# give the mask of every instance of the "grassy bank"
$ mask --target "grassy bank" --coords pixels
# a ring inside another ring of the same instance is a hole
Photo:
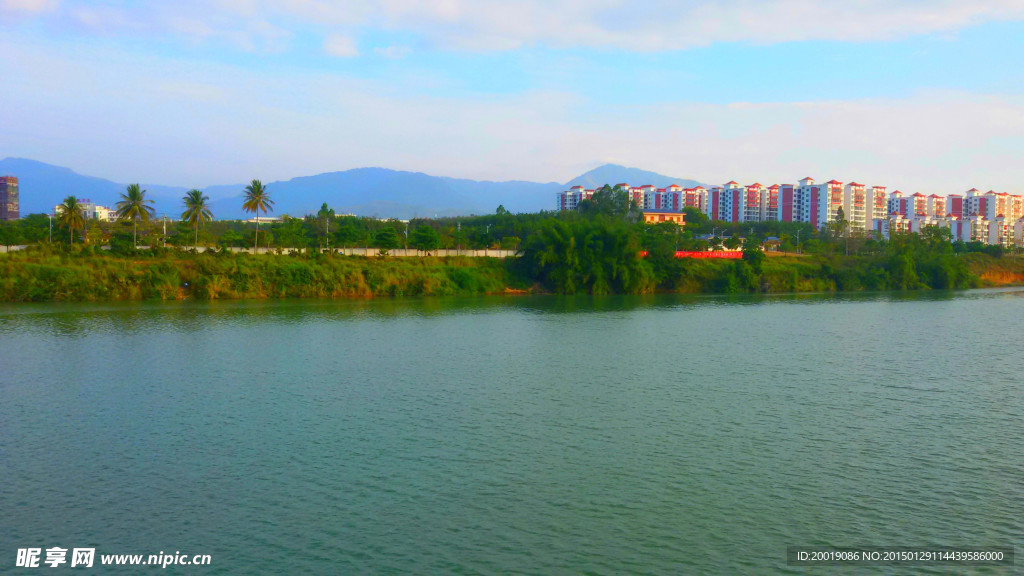
[[[965,255],[968,268],[978,279],[980,285],[988,287],[1001,286],[1017,286],[1024,285],[1024,257],[1016,256],[993,257],[987,254],[974,253]]]
[[[43,250],[30,250],[0,256],[0,302],[137,300],[146,299],[181,300],[289,298],[360,298],[382,296],[465,295],[503,293],[513,285],[505,261],[489,258],[374,258],[319,255],[293,256],[234,254],[192,254],[169,251],[148,251],[130,255],[116,255],[86,249],[60,253]]]
[[[122,255],[81,247],[68,251],[40,248],[0,255],[0,301],[7,302],[294,298],[362,298],[388,296],[437,296],[494,294],[538,290],[564,293],[549,278],[572,278],[563,269],[541,270],[549,276],[538,275],[526,259],[504,260],[489,258],[370,258],[353,256],[307,255],[194,254],[169,250],[156,250]],[[620,287],[606,280],[603,292],[636,293],[668,292],[691,293],[772,293],[889,290],[950,289],[986,286],[1024,285],[1024,257],[998,257],[980,253],[906,256],[775,256],[755,261],[702,259],[641,259],[633,253],[629,257],[605,266],[629,281]],[[577,273],[576,292],[600,293],[586,284],[595,272]]]
[[[973,254],[963,257],[949,255],[933,258],[887,258],[868,256],[781,256],[768,258],[755,267],[742,260],[685,260],[673,265],[660,285],[669,291],[691,293],[731,293],[754,292],[769,293],[957,289],[1013,284],[1024,285],[1024,259],[1009,256],[998,258],[982,254]]]

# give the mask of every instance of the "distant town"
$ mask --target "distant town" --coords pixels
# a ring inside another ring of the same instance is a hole
[[[728,222],[804,222],[820,229],[843,218],[855,230],[878,234],[887,239],[892,232],[919,232],[928,226],[949,228],[952,241],[973,242],[1010,247],[1024,247],[1024,196],[992,191],[983,193],[974,188],[962,194],[943,196],[918,193],[906,195],[898,190],[888,193],[885,186],[869,186],[855,182],[844,183],[834,180],[819,184],[812,177],[800,179],[798,184],[777,184],[766,186],[759,183],[743,186],[732,180],[720,187],[705,188],[701,186],[686,188],[676,185],[660,188],[650,185],[633,186],[620,182],[614,186],[626,192],[631,202],[644,211],[645,221],[654,223],[668,221],[683,224],[682,214],[686,208],[695,208],[713,220]],[[582,201],[591,199],[596,190],[575,186],[557,196],[557,210],[576,210]]]

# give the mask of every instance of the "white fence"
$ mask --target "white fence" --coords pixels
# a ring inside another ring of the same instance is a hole
[[[448,257],[452,256],[479,257],[507,258],[516,256],[516,250],[485,249],[473,250],[442,249],[431,251],[423,251],[411,249],[393,249],[388,251],[388,255],[394,257]],[[336,248],[330,250],[337,254],[375,257],[380,254],[380,248]],[[259,247],[256,252],[260,254],[288,254],[295,249],[285,248],[271,248]],[[0,245],[0,253],[12,252],[25,249],[25,245],[4,246]],[[253,248],[231,247],[230,251],[236,253],[253,253]],[[205,252],[214,248],[200,246],[195,249],[199,252]],[[150,246],[138,246],[140,250],[148,249]],[[191,247],[182,247],[181,250],[187,250]],[[102,249],[110,249],[105,245]]]

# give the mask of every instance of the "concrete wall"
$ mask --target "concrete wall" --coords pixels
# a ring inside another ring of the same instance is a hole
[[[390,257],[423,257],[428,256],[443,257],[454,256],[507,258],[516,256],[516,250],[498,250],[494,249],[478,250],[470,250],[440,249],[435,251],[427,252],[411,249],[396,249],[388,251]],[[379,248],[340,248],[332,250],[337,254],[376,257],[379,253]],[[0,254],[25,249],[27,246],[12,246],[8,247],[0,245]],[[278,254],[278,249],[261,247],[256,250],[260,254]],[[253,248],[242,248],[234,247],[229,250],[234,253],[252,253]],[[198,246],[197,252],[205,252],[213,249],[203,246]],[[281,254],[287,255],[292,249],[281,249]],[[144,250],[150,247],[140,245],[139,249]],[[109,249],[105,245],[103,249]],[[188,250],[184,246],[182,250]]]

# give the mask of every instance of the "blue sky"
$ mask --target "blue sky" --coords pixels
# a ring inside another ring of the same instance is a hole
[[[173,3],[61,0],[0,0],[0,156],[29,157],[116,180],[195,186],[277,179],[369,165],[480,179],[565,181],[598,164],[613,162],[709,182],[790,182],[807,175],[939,193],[959,192],[972,187],[1020,192],[1024,176],[1024,80],[1015,60],[1024,52],[1024,5],[1017,0],[973,2],[938,0],[864,0],[574,1],[354,0],[345,3],[322,0],[183,0]]]

